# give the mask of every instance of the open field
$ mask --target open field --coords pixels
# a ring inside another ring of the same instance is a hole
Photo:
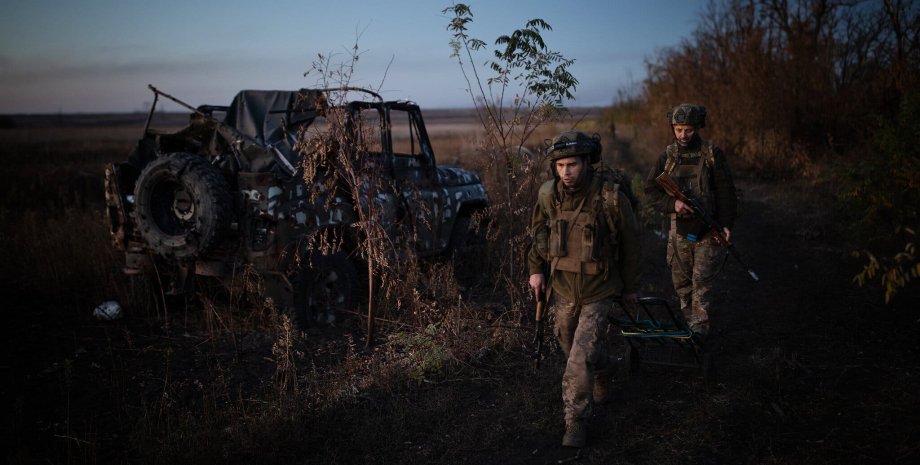
[[[578,453],[559,447],[563,429],[560,381],[565,360],[552,342],[543,366],[535,373],[530,357],[533,301],[517,308],[492,283],[457,292],[446,275],[443,288],[423,292],[446,295],[420,316],[386,308],[371,350],[363,349],[366,319],[356,314],[325,330],[303,334],[291,330],[234,285],[209,287],[185,299],[167,299],[165,307],[127,310],[125,319],[105,323],[92,318],[93,307],[106,300],[126,301],[130,286],[120,271],[124,258],[111,249],[103,207],[102,173],[105,163],[123,160],[139,136],[146,116],[56,116],[23,118],[18,128],[0,130],[0,171],[7,180],[0,189],[0,276],[4,291],[3,356],[0,360],[0,411],[3,458],[10,463],[916,463],[920,458],[920,341],[917,337],[916,286],[898,294],[885,306],[880,288],[855,288],[850,281],[860,269],[825,205],[826,193],[805,182],[766,183],[742,174],[737,182],[746,192],[746,210],[732,235],[763,280],[754,284],[732,260],[717,279],[714,321],[724,330],[714,381],[706,383],[697,370],[642,365],[636,377],[619,370],[616,401],[596,409],[586,448]],[[487,164],[477,141],[478,127],[469,112],[424,112],[438,162],[481,170],[492,199],[501,199],[501,168]],[[650,165],[647,156],[628,155],[655,144],[655,131],[637,129],[615,144],[591,116],[581,127],[604,136],[605,160],[645,176]],[[650,226],[643,233],[645,285],[642,294],[676,301],[665,264],[665,244]],[[446,271],[442,263],[421,264],[436,283]],[[164,125],[177,128],[186,117],[166,115]],[[557,130],[548,129],[533,137],[534,145]],[[421,365],[432,353],[440,363]]]

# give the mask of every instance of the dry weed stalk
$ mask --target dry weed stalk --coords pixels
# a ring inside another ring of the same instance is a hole
[[[294,395],[298,394],[297,371],[297,367],[296,360],[304,357],[304,352],[296,349],[296,345],[302,342],[304,338],[301,332],[295,328],[292,322],[286,315],[282,315],[276,342],[272,345],[272,352],[275,357],[276,367],[276,381],[279,391],[290,392]]]
[[[385,193],[394,186],[389,185],[382,174],[385,166],[381,156],[380,117],[366,110],[356,119],[351,119],[346,105],[347,90],[326,93],[325,121],[327,126],[322,134],[313,133],[313,128],[301,128],[296,149],[304,155],[302,176],[307,186],[312,186],[311,201],[325,199],[324,207],[330,212],[339,202],[337,197],[348,196],[357,214],[352,237],[357,241],[357,251],[367,263],[369,285],[367,345],[371,345],[374,329],[375,279],[381,279],[393,258],[391,243],[386,231]],[[319,87],[327,89],[349,89],[359,55],[357,43],[343,63],[333,64],[334,55],[320,55],[310,71],[317,74]],[[313,237],[305,250],[309,253],[327,254],[343,246],[345,231],[333,233],[327,231],[317,242]]]
[[[326,230],[326,234],[308,239],[301,259],[342,249],[366,263],[368,282],[368,348],[372,342],[376,317],[384,315],[393,320],[404,320],[420,329],[443,318],[445,307],[441,305],[445,292],[449,294],[448,302],[456,302],[456,285],[452,275],[444,279],[445,266],[419,259],[416,251],[417,231],[423,228],[434,230],[436,225],[427,223],[435,216],[419,189],[408,180],[397,181],[386,175],[389,165],[382,142],[382,132],[391,129],[384,126],[386,118],[374,108],[360,108],[354,113],[349,112],[346,89],[350,88],[359,54],[357,44],[340,63],[334,63],[335,55],[320,55],[309,73],[317,74],[317,87],[326,88],[324,107],[325,126],[316,123],[301,130],[296,148],[303,156],[301,167],[305,183],[311,190],[311,200],[322,202],[327,211],[333,211],[341,202],[356,205],[353,225],[343,229]],[[413,217],[395,218],[388,197],[404,203],[407,211],[419,213]]]

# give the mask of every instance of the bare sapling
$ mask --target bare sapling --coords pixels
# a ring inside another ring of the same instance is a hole
[[[527,243],[530,209],[536,194],[542,159],[536,161],[527,149],[529,140],[542,125],[563,122],[569,113],[563,102],[572,99],[578,81],[567,69],[575,62],[546,46],[542,33],[553,29],[543,19],[532,19],[522,28],[497,38],[493,44],[499,48],[492,52],[494,59],[485,63],[489,77],[481,74],[473,55],[487,47],[486,42],[469,36],[469,27],[474,17],[468,5],[455,4],[441,11],[450,19],[446,29],[452,33],[450,44],[453,58],[457,59],[478,119],[486,133],[480,145],[489,158],[489,168],[500,166],[504,171],[505,200],[494,205],[489,213],[495,218],[501,218],[500,227],[504,229],[494,234],[509,245],[501,258],[506,288],[512,300],[512,309],[516,309],[518,284],[515,278],[515,270],[524,268],[524,251]]]

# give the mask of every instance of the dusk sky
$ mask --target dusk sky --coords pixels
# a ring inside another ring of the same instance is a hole
[[[152,98],[148,83],[192,105],[227,104],[240,89],[294,89],[317,86],[314,75],[303,77],[319,53],[340,53],[343,59],[363,29],[358,45],[362,53],[356,71],[356,85],[378,87],[383,79],[382,94],[388,100],[408,98],[427,108],[470,107],[471,101],[455,57],[450,59],[448,19],[440,12],[452,2],[425,0],[389,1],[344,0],[325,2],[303,1],[190,1],[11,0],[0,19],[0,114],[29,113],[84,113],[145,111]],[[570,70],[580,82],[572,106],[610,105],[617,90],[646,76],[644,59],[652,57],[656,49],[677,44],[697,26],[705,0],[664,1],[534,0],[526,1],[468,2],[474,16],[469,35],[489,43],[488,53],[473,54],[478,66],[490,58],[496,37],[522,27],[528,19],[541,18],[554,28],[542,35],[549,48],[577,61]],[[492,75],[483,67],[480,76]],[[171,103],[166,110],[180,110]]]

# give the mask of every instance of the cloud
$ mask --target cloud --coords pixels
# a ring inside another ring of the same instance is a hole
[[[168,91],[180,93],[191,101],[198,103],[198,92],[194,93],[190,90],[196,88],[209,91],[226,87],[228,80],[246,73],[254,63],[232,63],[217,57],[199,59],[179,58],[105,62],[98,60],[10,60],[0,68],[0,113],[22,113],[56,111],[60,109],[66,112],[133,111],[146,99],[150,98],[146,84],[169,85]],[[231,97],[236,90],[227,90],[226,94]]]
[[[146,84],[151,84],[193,105],[204,103],[227,104],[240,89],[292,89],[317,86],[313,75],[304,78],[303,73],[310,68],[310,58],[300,53],[286,55],[276,50],[258,54],[226,50],[215,50],[205,54],[173,56],[154,56],[149,51],[114,45],[82,56],[46,55],[26,60],[0,55],[0,113],[63,111],[136,111],[150,96]],[[357,63],[354,85],[378,87],[386,75],[382,91],[386,99],[410,98],[427,108],[469,106],[470,99],[463,76],[455,60],[448,59],[446,50],[438,60],[423,54],[398,53],[387,71],[392,55],[370,54]],[[571,69],[580,82],[576,95],[580,104],[607,104],[617,88],[628,82],[628,70],[640,78],[644,74],[643,53],[624,51],[602,51],[598,53],[572,57],[577,60]],[[477,61],[481,76],[485,79],[493,74]]]

